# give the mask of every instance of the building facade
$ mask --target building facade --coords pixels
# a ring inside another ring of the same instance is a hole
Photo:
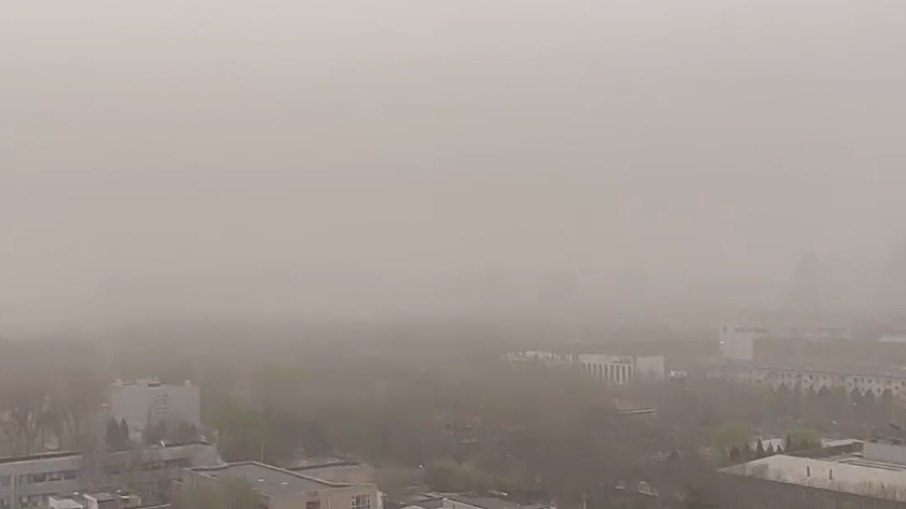
[[[78,492],[113,492],[126,486],[137,492],[149,503],[163,502],[169,499],[173,482],[181,480],[183,468],[197,466],[212,466],[221,463],[215,446],[199,442],[195,443],[135,451],[84,455],[77,453],[57,453],[36,455],[25,457],[0,459],[0,509],[23,509],[37,507],[46,507],[50,496],[63,496]]]
[[[769,387],[775,390],[783,386],[791,389],[795,388],[805,392],[817,392],[823,389],[843,389],[849,392],[856,390],[863,394],[872,394],[878,398],[889,390],[892,396],[898,399],[906,399],[906,371],[896,369],[872,371],[846,370],[828,370],[787,367],[762,366],[749,363],[728,363],[713,368],[708,372],[709,377],[730,380],[735,382]]]
[[[155,379],[141,379],[136,381],[115,383],[111,388],[109,407],[110,416],[117,421],[125,420],[129,428],[131,440],[141,441],[147,429],[164,424],[174,429],[182,424],[201,427],[201,400],[199,387],[189,381],[182,385],[163,384]]]
[[[586,373],[603,382],[619,385],[625,385],[635,381],[645,380],[650,381],[662,380],[666,377],[664,357],[658,356],[631,356],[592,354],[579,354],[578,361]]]

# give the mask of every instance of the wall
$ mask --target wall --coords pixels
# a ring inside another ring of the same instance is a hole
[[[828,490],[753,478],[730,474],[718,473],[716,482],[709,486],[708,494],[721,509],[893,509],[906,509],[906,503],[838,492]]]
[[[371,509],[383,509],[382,502],[377,488],[373,483],[353,486],[326,489],[311,493],[291,494],[280,497],[271,497],[268,502],[268,509],[305,509],[306,501],[316,498],[320,501],[320,509],[353,509],[353,500],[356,495],[369,495],[371,500]]]

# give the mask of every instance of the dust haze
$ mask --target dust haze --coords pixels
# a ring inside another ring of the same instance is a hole
[[[901,140],[906,82],[906,5],[896,1],[692,1],[663,3],[614,0],[591,2],[355,2],[241,1],[65,2],[57,5],[11,0],[0,14],[0,334],[103,324],[142,317],[227,316],[341,318],[524,315],[578,309],[581,316],[601,316],[602,310],[694,309],[703,322],[733,319],[746,310],[783,308],[802,257],[819,259],[827,313],[861,313],[877,301],[906,229],[906,147]]]

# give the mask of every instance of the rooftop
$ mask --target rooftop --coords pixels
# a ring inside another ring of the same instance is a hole
[[[203,467],[191,469],[194,472],[212,478],[239,478],[244,479],[250,483],[257,493],[268,497],[315,491],[322,489],[343,486],[342,484],[332,483],[261,463],[252,461],[248,462],[233,463],[216,467]]]
[[[736,475],[845,493],[906,502],[906,466],[863,460],[859,455],[849,455],[832,458],[815,458],[799,457],[780,454],[725,468],[720,472]]]
[[[523,505],[516,502],[507,500],[501,498],[482,496],[484,497],[474,496],[476,497],[468,496],[455,495],[446,497],[453,501],[485,509],[541,509],[549,506],[546,504],[537,504]]]

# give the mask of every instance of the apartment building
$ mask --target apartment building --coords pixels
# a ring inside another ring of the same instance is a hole
[[[119,381],[111,386],[109,405],[110,416],[117,421],[125,420],[130,430],[130,440],[141,441],[146,430],[164,423],[172,429],[183,424],[201,427],[201,400],[199,386],[187,381],[181,385],[164,384],[153,378],[125,382]]]
[[[158,503],[169,500],[173,482],[181,480],[183,468],[201,466],[213,466],[221,463],[216,447],[202,442],[192,443],[134,451],[85,455],[73,452],[52,453],[0,459],[0,509],[23,509],[37,507],[46,507],[50,496],[68,495],[78,492],[114,492],[126,485],[136,492],[148,503]]]
[[[180,489],[193,489],[205,486],[215,487],[225,479],[245,479],[259,496],[262,509],[382,509],[382,502],[375,483],[347,483],[333,482],[257,462],[240,462],[213,467],[190,468],[185,470]]]
[[[789,388],[797,388],[805,392],[811,391],[816,392],[824,389],[843,389],[849,392],[857,390],[864,394],[869,393],[879,397],[888,389],[895,398],[906,398],[906,370],[899,368],[833,367],[817,368],[759,365],[751,363],[726,363],[709,370],[708,375],[713,378],[719,378],[752,385],[760,385],[776,389],[783,385]]]

